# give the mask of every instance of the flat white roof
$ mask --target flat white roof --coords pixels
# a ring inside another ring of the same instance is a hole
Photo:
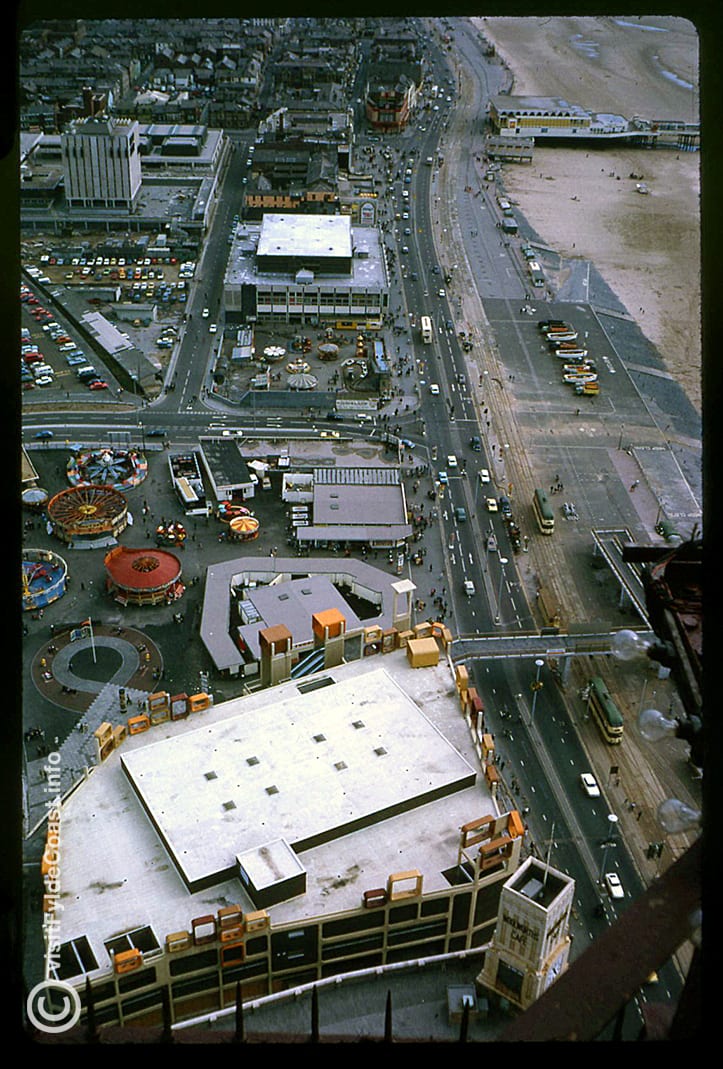
[[[257,256],[313,257],[350,258],[352,254],[351,218],[347,216],[331,216],[304,214],[287,214],[267,213],[263,216],[257,252]]]
[[[446,659],[431,667],[411,668],[403,649],[346,664],[299,681],[265,689],[128,737],[62,805],[60,889],[64,908],[60,920],[59,943],[85,936],[103,972],[111,965],[104,943],[117,935],[149,925],[161,945],[169,932],[189,930],[191,920],[231,903],[248,912],[255,908],[236,876],[199,892],[190,892],[122,768],[127,766],[181,861],[193,873],[203,874],[234,861],[244,851],[282,838],[298,844],[324,834],[338,835],[298,852],[307,877],[307,893],[269,908],[273,924],[358,908],[364,890],[386,885],[389,874],[418,868],[423,874],[425,892],[450,888],[443,871],[456,866],[460,825],[499,811],[482,774]],[[452,791],[422,805],[416,804],[429,790]],[[309,684],[333,677],[334,685],[308,690]],[[354,831],[352,822],[360,818],[370,822]],[[470,774],[473,785],[454,790]],[[280,793],[269,796],[267,787],[275,785]],[[236,809],[223,809],[227,801],[235,801]]]
[[[271,837],[284,839],[297,851],[345,835],[349,829],[379,821],[382,814],[414,807],[434,793],[451,791],[468,784],[475,771],[445,740],[382,666],[366,675],[362,692],[354,678],[302,694],[295,686],[269,707],[246,717],[240,702],[236,715],[212,725],[207,723],[177,738],[160,740],[130,754],[121,754],[121,764],[184,879],[192,889],[226,879],[237,855],[259,848]],[[336,679],[333,669],[325,674],[330,681]]]

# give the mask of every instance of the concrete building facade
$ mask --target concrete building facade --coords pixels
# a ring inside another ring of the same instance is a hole
[[[138,123],[133,121],[91,117],[71,125],[70,129],[61,135],[61,146],[67,203],[70,208],[132,208],[139,194],[142,182]]]

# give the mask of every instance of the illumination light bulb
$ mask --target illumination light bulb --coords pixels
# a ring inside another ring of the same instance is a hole
[[[690,915],[688,919],[691,929],[691,940],[696,947],[700,948],[702,944],[702,911],[696,908]]]
[[[675,719],[666,717],[663,713],[656,709],[651,708],[641,711],[637,721],[638,728],[642,737],[651,742],[657,742],[666,737],[675,735],[678,728],[678,723]]]
[[[702,814],[678,799],[672,798],[666,800],[659,805],[656,815],[658,822],[664,830],[670,834],[678,833],[690,830],[700,823]]]
[[[613,634],[611,638],[611,653],[617,660],[628,661],[644,655],[649,643],[643,639],[635,632],[631,630],[621,630]]]

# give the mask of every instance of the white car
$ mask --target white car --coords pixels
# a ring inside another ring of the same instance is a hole
[[[479,474],[479,480],[481,484],[488,484],[490,481],[490,474],[488,469],[480,469]]]
[[[431,384],[429,388],[430,390],[430,394],[435,395],[439,395],[440,391],[439,385],[435,384]]]
[[[213,323],[212,322],[209,326],[209,332],[213,334],[217,332],[217,324]]]
[[[35,384],[38,386],[48,386],[54,383],[54,377],[47,375],[43,375],[35,379]]]
[[[624,891],[620,880],[616,873],[611,872],[605,874],[605,882],[610,896],[614,899],[622,899],[624,896]]]
[[[456,468],[458,465],[457,459],[455,455],[448,455],[447,460],[447,464],[449,468]]]
[[[590,797],[600,797],[601,792],[594,776],[590,773],[583,773],[580,778],[582,786],[586,794]]]
[[[446,294],[446,293],[445,289],[441,288],[440,288],[438,292],[439,297],[441,298],[445,298]]]
[[[208,308],[204,308],[202,312],[202,318],[208,318],[210,314],[209,310]]]
[[[447,472],[443,470],[438,472],[438,480],[440,484],[448,484],[448,477]]]
[[[496,499],[492,497],[488,497],[490,498],[486,498],[486,508],[488,512],[494,513],[498,512],[498,505]]]

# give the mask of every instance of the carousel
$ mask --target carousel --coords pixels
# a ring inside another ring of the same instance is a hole
[[[137,486],[146,478],[148,470],[148,462],[143,454],[131,449],[104,448],[96,450],[80,450],[70,457],[66,469],[68,479],[72,486],[88,484],[108,486],[120,491],[125,491]]]
[[[47,514],[53,533],[64,542],[77,545],[108,537],[117,538],[126,527],[129,521],[126,499],[120,491],[106,485],[82,484],[59,492],[48,503]]]
[[[258,537],[260,525],[258,519],[251,515],[246,516],[237,516],[231,519],[229,525],[229,533],[228,537],[233,541],[247,542],[255,539]]]
[[[280,346],[266,346],[263,351],[263,357],[268,362],[275,362],[282,359],[286,354],[287,350]]]
[[[52,551],[28,548],[23,551],[22,568],[22,611],[35,611],[43,608],[62,597],[66,591],[67,581],[67,566],[65,561]]]
[[[320,359],[324,361],[333,361],[337,359],[339,355],[339,346],[331,341],[327,341],[319,345],[317,351]]]
[[[185,587],[181,579],[182,567],[179,559],[173,554],[163,549],[134,549],[118,545],[105,556],[104,563],[107,575],[106,580],[107,591],[122,605],[131,604],[141,606],[172,603],[183,595]]]
[[[288,388],[292,390],[312,390],[316,388],[318,383],[317,377],[308,373],[295,373],[288,376],[287,382]]]
[[[47,490],[37,486],[31,486],[22,491],[22,506],[32,512],[42,512],[47,505],[50,496]]]
[[[247,507],[229,501],[225,501],[220,503],[217,513],[217,518],[228,527],[227,532],[221,535],[221,539],[227,538],[232,541],[251,541],[258,537],[260,529],[259,521]]]
[[[161,523],[156,527],[155,536],[156,545],[161,545],[176,546],[183,549],[187,536],[186,528],[178,521],[172,521],[168,523]]]

